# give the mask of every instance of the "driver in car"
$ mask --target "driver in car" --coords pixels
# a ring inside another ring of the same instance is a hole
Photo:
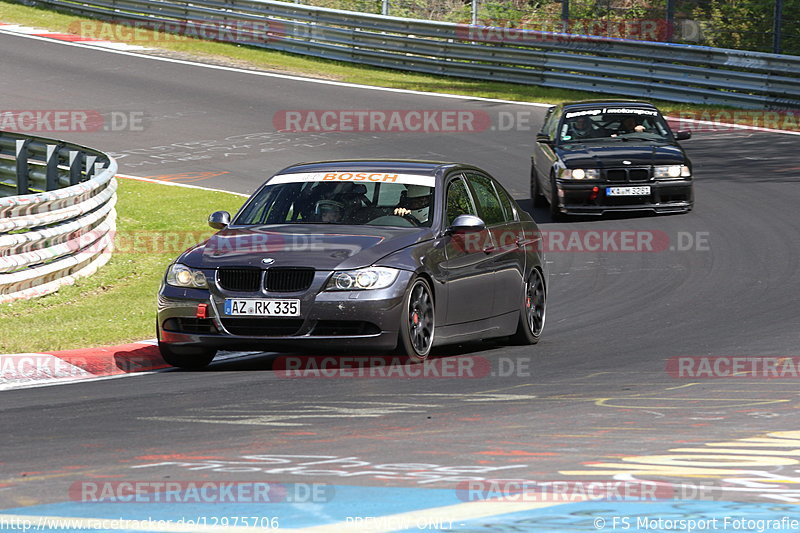
[[[400,205],[394,211],[394,215],[399,216],[412,216],[422,224],[427,223],[431,201],[431,191],[429,187],[411,184],[413,185],[407,185],[405,198],[401,198]]]
[[[316,202],[315,209],[315,214],[318,220],[322,223],[338,223],[342,220],[344,212],[344,204],[334,200],[324,199]]]
[[[622,121],[617,134],[640,133],[645,131],[645,127],[639,123],[636,117],[632,116],[626,116]]]

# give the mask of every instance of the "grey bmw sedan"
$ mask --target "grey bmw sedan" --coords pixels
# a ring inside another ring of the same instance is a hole
[[[288,167],[266,181],[233,217],[221,211],[210,214],[209,224],[219,232],[185,252],[167,268],[158,296],[157,334],[162,355],[171,366],[200,369],[210,363],[218,350],[242,349],[272,351],[395,351],[415,362],[426,360],[435,345],[507,336],[514,343],[533,344],[539,341],[545,321],[547,279],[539,232],[533,220],[495,179],[477,167],[462,164],[400,160],[358,160],[305,163]]]

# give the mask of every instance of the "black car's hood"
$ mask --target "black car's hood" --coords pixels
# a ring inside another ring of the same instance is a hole
[[[393,228],[370,226],[357,226],[305,225],[284,225],[254,226],[223,229],[207,241],[184,253],[178,261],[193,268],[210,268],[240,266],[261,267],[309,267],[319,270],[350,269],[369,266],[392,252],[431,238],[433,234],[430,228]],[[265,264],[264,259],[273,261]]]
[[[683,164],[686,160],[685,155],[680,147],[674,144],[614,140],[609,142],[597,141],[578,143],[562,144],[555,149],[567,168],[606,168],[623,166],[622,160],[630,161],[629,166],[666,165]]]

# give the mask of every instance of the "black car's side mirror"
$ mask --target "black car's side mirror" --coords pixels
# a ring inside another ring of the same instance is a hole
[[[544,143],[547,144],[551,144],[552,142],[551,138],[546,134],[542,132],[538,132],[536,136],[536,142]]]
[[[210,215],[208,219],[208,223],[210,227],[218,230],[223,229],[230,224],[230,214],[226,211],[216,211]]]
[[[446,234],[461,233],[478,232],[482,231],[486,228],[485,223],[480,217],[473,215],[463,214],[456,217],[451,226],[446,230]]]
[[[691,131],[679,131],[675,133],[675,139],[678,140],[686,140],[691,138]]]

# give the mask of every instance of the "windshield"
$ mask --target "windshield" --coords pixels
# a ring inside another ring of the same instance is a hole
[[[559,139],[563,142],[582,142],[590,140],[622,140],[665,141],[671,140],[671,133],[662,116],[655,109],[633,108],[605,108],[600,108],[566,112],[559,131]]]
[[[288,174],[274,177],[247,205],[234,221],[234,224],[247,225],[288,224],[322,224],[390,226],[405,227],[430,226],[433,215],[433,177],[397,174],[357,172],[331,172],[327,173],[312,173]]]

